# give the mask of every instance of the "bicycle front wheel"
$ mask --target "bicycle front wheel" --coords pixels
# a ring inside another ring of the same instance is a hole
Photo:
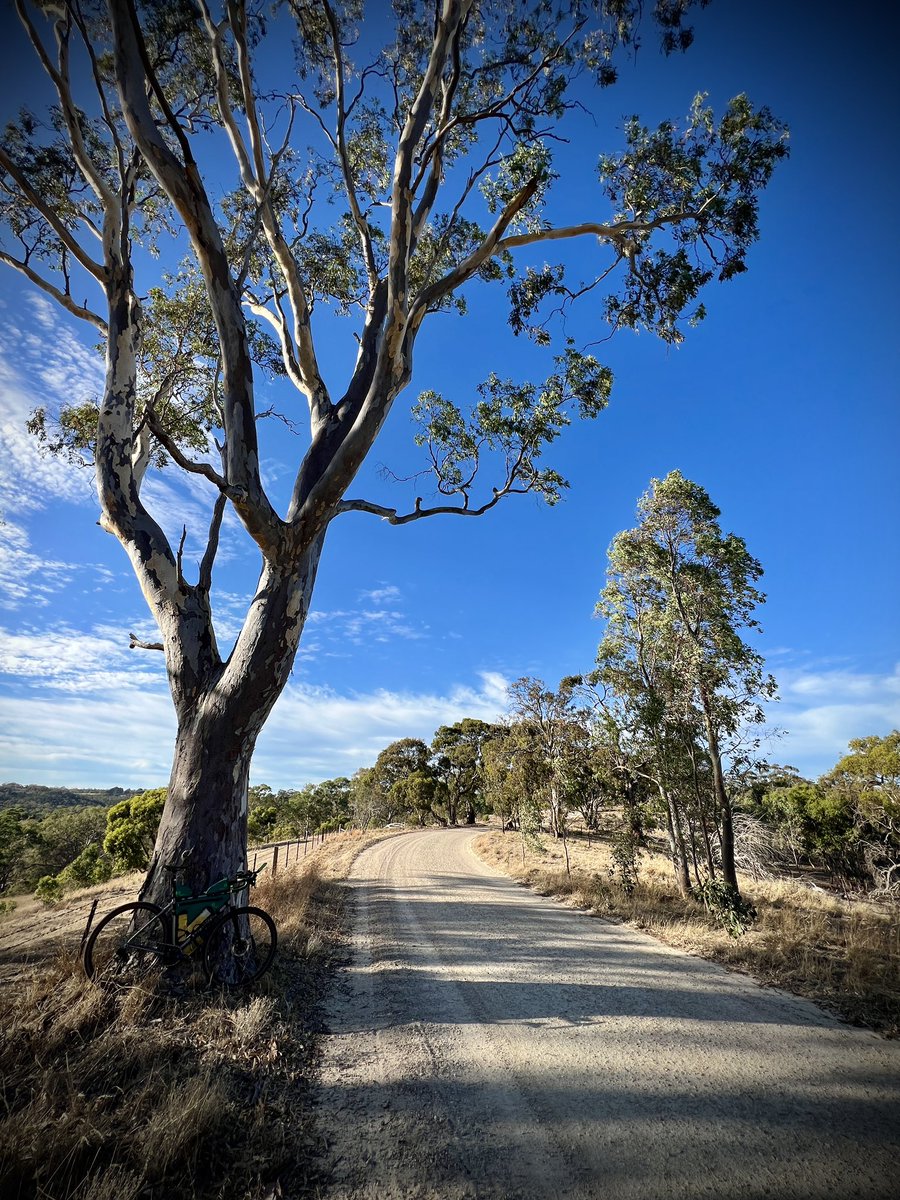
[[[277,934],[274,922],[268,913],[255,907],[238,907],[230,910],[215,924],[205,939],[204,964],[209,980],[219,980],[229,986],[237,986],[255,981],[269,968],[276,952]]]
[[[85,975],[99,986],[131,987],[141,983],[160,963],[168,943],[161,908],[148,902],[134,902],[118,907],[104,917],[93,929],[85,945],[82,958]]]

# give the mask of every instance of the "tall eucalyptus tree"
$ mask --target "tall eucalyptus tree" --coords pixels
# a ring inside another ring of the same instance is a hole
[[[379,7],[381,46],[361,34],[360,0],[290,0],[276,5],[212,0],[15,0],[16,9],[56,97],[44,120],[28,113],[7,129],[0,147],[0,214],[6,233],[1,260],[103,335],[107,378],[99,406],[36,413],[34,425],[57,449],[93,449],[103,526],[122,542],[158,627],[179,726],[167,802],[145,893],[160,893],[159,863],[193,845],[192,883],[238,866],[244,853],[248,768],[258,734],[288,678],[306,621],[326,533],[332,522],[359,511],[399,526],[441,515],[479,517],[512,494],[533,493],[553,504],[566,482],[541,457],[573,415],[594,418],[606,404],[613,377],[599,360],[565,343],[544,383],[518,383],[489,375],[472,406],[459,405],[434,388],[410,406],[438,500],[406,511],[348,492],[396,400],[410,383],[417,336],[432,314],[464,310],[466,288],[477,283],[506,288],[513,331],[550,345],[549,316],[588,289],[604,297],[603,312],[613,328],[645,327],[670,343],[681,339],[681,325],[702,316],[701,288],[740,272],[757,233],[757,198],[786,149],[784,129],[768,110],[738,96],[718,121],[700,97],[682,127],[627,122],[623,150],[599,156],[597,192],[579,222],[560,225],[550,219],[554,141],[576,105],[568,90],[576,76],[605,88],[615,81],[617,57],[635,50],[643,25],[654,25],[667,52],[688,47],[691,0],[658,0],[645,18],[638,0],[394,0],[392,16]],[[309,438],[285,513],[277,511],[261,478],[254,377],[260,368],[277,371],[306,399]],[[155,459],[207,480],[213,498],[208,544],[195,579],[142,499],[142,480]],[[233,648],[222,653],[209,598],[223,517],[229,505],[262,557],[259,583]],[[316,329],[327,310],[357,315],[358,349],[340,381],[325,380]],[[546,246],[581,239],[589,283],[542,261]],[[183,268],[164,277],[144,249],[171,233],[189,252]],[[272,52],[293,36],[296,62],[287,79],[272,79]],[[230,156],[230,178],[224,179],[217,138]]]
[[[718,520],[720,512],[704,489],[675,470],[662,480],[654,480],[638,504],[639,525],[616,536],[609,550],[608,582],[599,606],[609,625],[598,652],[599,678],[626,700],[654,751],[657,783],[667,802],[670,840],[681,889],[688,888],[688,862],[684,845],[681,792],[691,797],[689,803],[704,839],[707,862],[712,872],[706,797],[708,792],[723,882],[737,894],[731,802],[723,762],[730,746],[746,741],[746,730],[763,721],[762,702],[776,695],[775,680],[765,672],[762,656],[745,641],[741,634],[758,628],[755,610],[766,599],[756,586],[763,569],[738,535],[723,533]]]

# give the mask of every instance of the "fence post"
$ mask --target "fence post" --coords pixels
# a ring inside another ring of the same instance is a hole
[[[277,871],[279,846],[275,846],[273,850],[272,871],[273,877]]]

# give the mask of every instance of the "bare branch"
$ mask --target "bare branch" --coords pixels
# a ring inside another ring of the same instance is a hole
[[[186,584],[183,573],[183,552],[187,534],[186,525],[183,525],[182,533],[180,539],[176,557],[176,569],[178,582],[180,587],[184,588]]]
[[[283,363],[288,376],[296,388],[302,392],[305,391],[305,382],[297,362],[290,333],[288,329],[287,320],[277,296],[272,295],[278,311],[274,313],[265,305],[252,300],[245,302],[246,307],[256,316],[266,321],[275,331],[280,341]]]
[[[492,499],[479,507],[474,509],[462,506],[437,506],[430,508],[421,508],[421,498],[417,497],[414,511],[401,515],[394,509],[379,505],[361,499],[344,501],[337,506],[336,514],[354,511],[366,512],[380,517],[392,525],[403,525],[421,519],[438,515],[451,515],[473,517],[479,517],[494,507],[505,496],[511,494],[526,494],[532,489],[505,487],[495,491]]]
[[[72,296],[38,274],[28,263],[14,258],[4,251],[0,249],[0,261],[20,272],[49,295],[71,314],[94,325],[103,335],[107,335],[107,324],[104,319],[84,305],[80,305],[73,300]]]
[[[202,475],[217,487],[225,496],[231,496],[234,491],[209,463],[197,462],[188,458],[164,429],[152,409],[148,407],[146,417],[147,423],[153,434],[179,467],[190,473]]]
[[[163,651],[164,653],[165,648],[163,644],[158,642],[147,642],[137,638],[134,633],[129,633],[129,649],[134,649],[138,648],[148,650]]]
[[[224,494],[220,494],[216,499],[211,520],[206,549],[200,564],[198,582],[197,586],[199,590],[208,593],[211,587],[213,566],[218,549],[220,532],[226,505],[226,498]]]
[[[201,13],[211,44],[217,87],[217,100],[222,122],[236,158],[242,182],[249,192],[258,200],[261,180],[254,172],[244,140],[236,122],[230,99],[229,84],[223,53],[223,35],[228,22],[224,21],[217,25],[213,20],[206,0],[198,0]]]

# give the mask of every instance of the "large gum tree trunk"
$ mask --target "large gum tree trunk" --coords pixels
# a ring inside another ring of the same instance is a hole
[[[310,605],[324,533],[286,569],[270,564],[264,567],[258,590],[228,661],[213,661],[196,689],[181,690],[186,673],[173,651],[168,654],[170,681],[179,721],[167,799],[141,897],[158,903],[168,900],[172,882],[163,867],[184,861],[183,880],[198,891],[246,866],[247,814],[246,805],[251,759],[259,734],[273,706],[287,683]],[[182,628],[174,649],[183,649],[186,635]]]
[[[226,876],[232,876],[245,866],[247,829],[247,795],[251,757],[254,746],[236,734],[231,713],[213,700],[207,702],[202,714],[189,717],[179,724],[166,802],[151,863],[140,897],[162,904],[169,898],[171,882],[163,867],[180,862],[186,854],[181,878],[198,891]]]

